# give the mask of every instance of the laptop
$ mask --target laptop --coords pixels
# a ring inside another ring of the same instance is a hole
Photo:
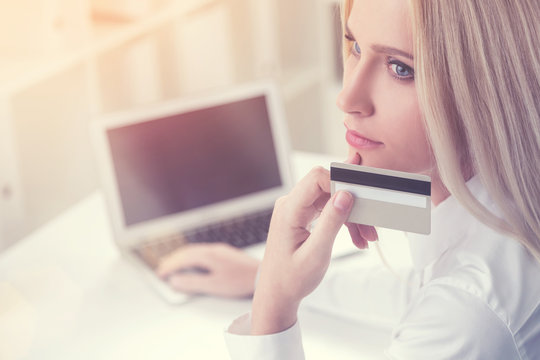
[[[175,291],[155,275],[154,270],[161,258],[186,243],[224,241],[241,248],[261,254],[267,234],[271,213],[276,199],[289,191],[292,186],[288,132],[281,100],[274,83],[259,83],[229,88],[125,112],[105,115],[94,121],[92,127],[98,169],[112,225],[114,239],[123,254],[133,262],[150,284],[170,303],[180,303],[189,300],[190,296]]]

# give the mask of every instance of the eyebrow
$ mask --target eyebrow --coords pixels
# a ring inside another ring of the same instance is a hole
[[[396,55],[400,56],[405,57],[411,60],[414,60],[413,56],[409,53],[405,51],[391,47],[386,46],[378,44],[374,44],[370,46],[372,50],[379,53],[384,53],[390,55]]]
[[[390,55],[394,55],[401,56],[407,58],[411,60],[414,60],[414,56],[409,53],[405,51],[392,47],[379,44],[374,44],[369,47],[374,51],[380,53],[384,53]],[[352,37],[352,33],[347,23],[345,28],[346,34]]]

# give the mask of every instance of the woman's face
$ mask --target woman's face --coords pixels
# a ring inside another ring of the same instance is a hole
[[[412,30],[409,11],[406,0],[355,0],[352,10],[347,22],[347,30],[344,40],[351,46],[351,52],[345,62],[343,88],[337,99],[338,107],[345,112],[346,140],[349,145],[349,157],[355,154],[360,155],[355,159],[362,165],[412,172],[431,174],[435,164],[421,117],[414,81]]]

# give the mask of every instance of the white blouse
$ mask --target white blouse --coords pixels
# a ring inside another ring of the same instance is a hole
[[[334,274],[326,279],[309,299],[310,303],[335,313],[347,311],[350,317],[393,324],[392,340],[385,353],[389,359],[520,359],[525,360],[540,359],[540,263],[518,242],[485,226],[464,209],[455,198],[449,197],[432,210],[432,234],[426,235],[408,234],[414,268],[404,281],[397,281],[382,275],[388,273],[377,270],[373,272]],[[262,336],[249,336],[249,314],[234,321],[225,334],[226,341],[232,359],[304,359],[299,323],[280,333]],[[495,212],[495,206],[476,176],[466,184],[481,203]]]

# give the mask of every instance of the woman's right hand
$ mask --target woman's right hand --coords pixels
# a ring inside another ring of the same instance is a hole
[[[321,168],[315,168],[295,186],[291,192],[276,202],[270,226],[265,253],[260,269],[260,275],[253,301],[251,331],[253,335],[271,334],[285,330],[296,322],[296,314],[300,301],[317,287],[324,275],[329,264],[333,242],[340,228],[348,218],[354,200],[350,193],[339,191],[330,198],[330,178],[328,170]],[[312,232],[310,232],[311,223],[317,218],[317,223]]]

